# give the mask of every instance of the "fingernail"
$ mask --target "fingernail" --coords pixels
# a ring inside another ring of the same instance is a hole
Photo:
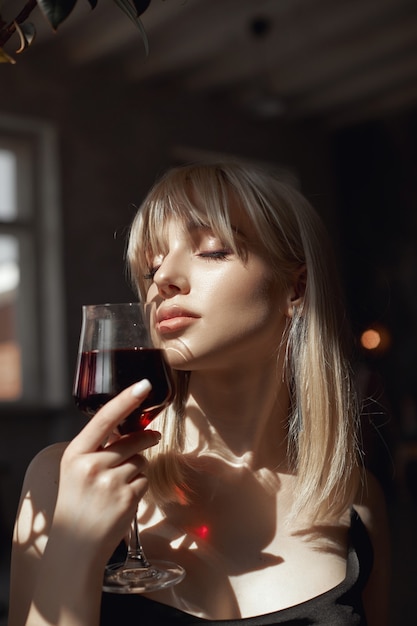
[[[132,395],[136,397],[143,395],[145,393],[150,391],[152,387],[150,381],[146,379],[144,379],[136,383],[132,389]]]

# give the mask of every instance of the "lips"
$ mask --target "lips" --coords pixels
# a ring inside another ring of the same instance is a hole
[[[194,322],[199,317],[198,315],[183,308],[177,305],[172,305],[168,307],[163,307],[158,310],[156,319],[157,323],[156,326],[158,331],[162,334],[178,331],[184,329]]]

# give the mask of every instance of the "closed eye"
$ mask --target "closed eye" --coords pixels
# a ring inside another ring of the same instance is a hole
[[[161,265],[159,265],[152,268],[150,268],[149,272],[143,275],[143,278],[146,280],[153,280],[154,277],[160,266]]]
[[[198,257],[203,258],[209,260],[216,260],[220,261],[223,260],[227,260],[228,258],[233,252],[231,249],[222,249],[220,250],[206,251],[198,253]],[[144,280],[153,280],[155,275],[159,268],[160,268],[161,264],[159,264],[149,269],[149,272],[143,275]]]
[[[201,258],[219,260],[225,260],[232,254],[232,250],[228,249],[223,249],[225,250],[220,250],[201,252],[197,255]]]

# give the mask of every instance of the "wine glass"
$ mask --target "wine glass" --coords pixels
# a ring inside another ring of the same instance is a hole
[[[119,428],[121,435],[144,429],[160,411],[170,403],[173,395],[173,387],[169,369],[162,350],[153,348],[148,327],[149,312],[139,303],[83,305],[82,310],[82,324],[73,393],[76,404],[80,410],[90,418],[108,401],[125,388],[143,378],[150,379],[152,390],[140,406],[122,422]],[[131,525],[126,559],[124,563],[113,564],[106,567],[103,587],[104,591],[119,593],[138,593],[160,589],[176,584],[183,579],[185,572],[181,566],[168,561],[155,561],[150,565],[143,551],[140,540],[136,514]]]

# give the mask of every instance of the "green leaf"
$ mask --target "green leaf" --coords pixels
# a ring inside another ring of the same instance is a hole
[[[149,45],[147,35],[143,25],[140,19],[136,13],[136,10],[128,0],[113,0],[118,7],[129,17],[138,28],[141,34],[143,41],[145,50],[147,57],[149,53]]]
[[[25,22],[20,25],[15,21],[14,24],[17,32],[20,38],[20,48],[15,53],[20,53],[27,49],[33,42],[35,38],[36,34],[36,30],[34,25],[29,22]]]
[[[132,0],[134,7],[135,7],[137,16],[141,15],[146,11],[149,6],[151,2],[151,0]]]
[[[77,1],[78,0],[36,0],[39,6],[52,26],[55,31],[61,23],[66,19],[73,9]]]

